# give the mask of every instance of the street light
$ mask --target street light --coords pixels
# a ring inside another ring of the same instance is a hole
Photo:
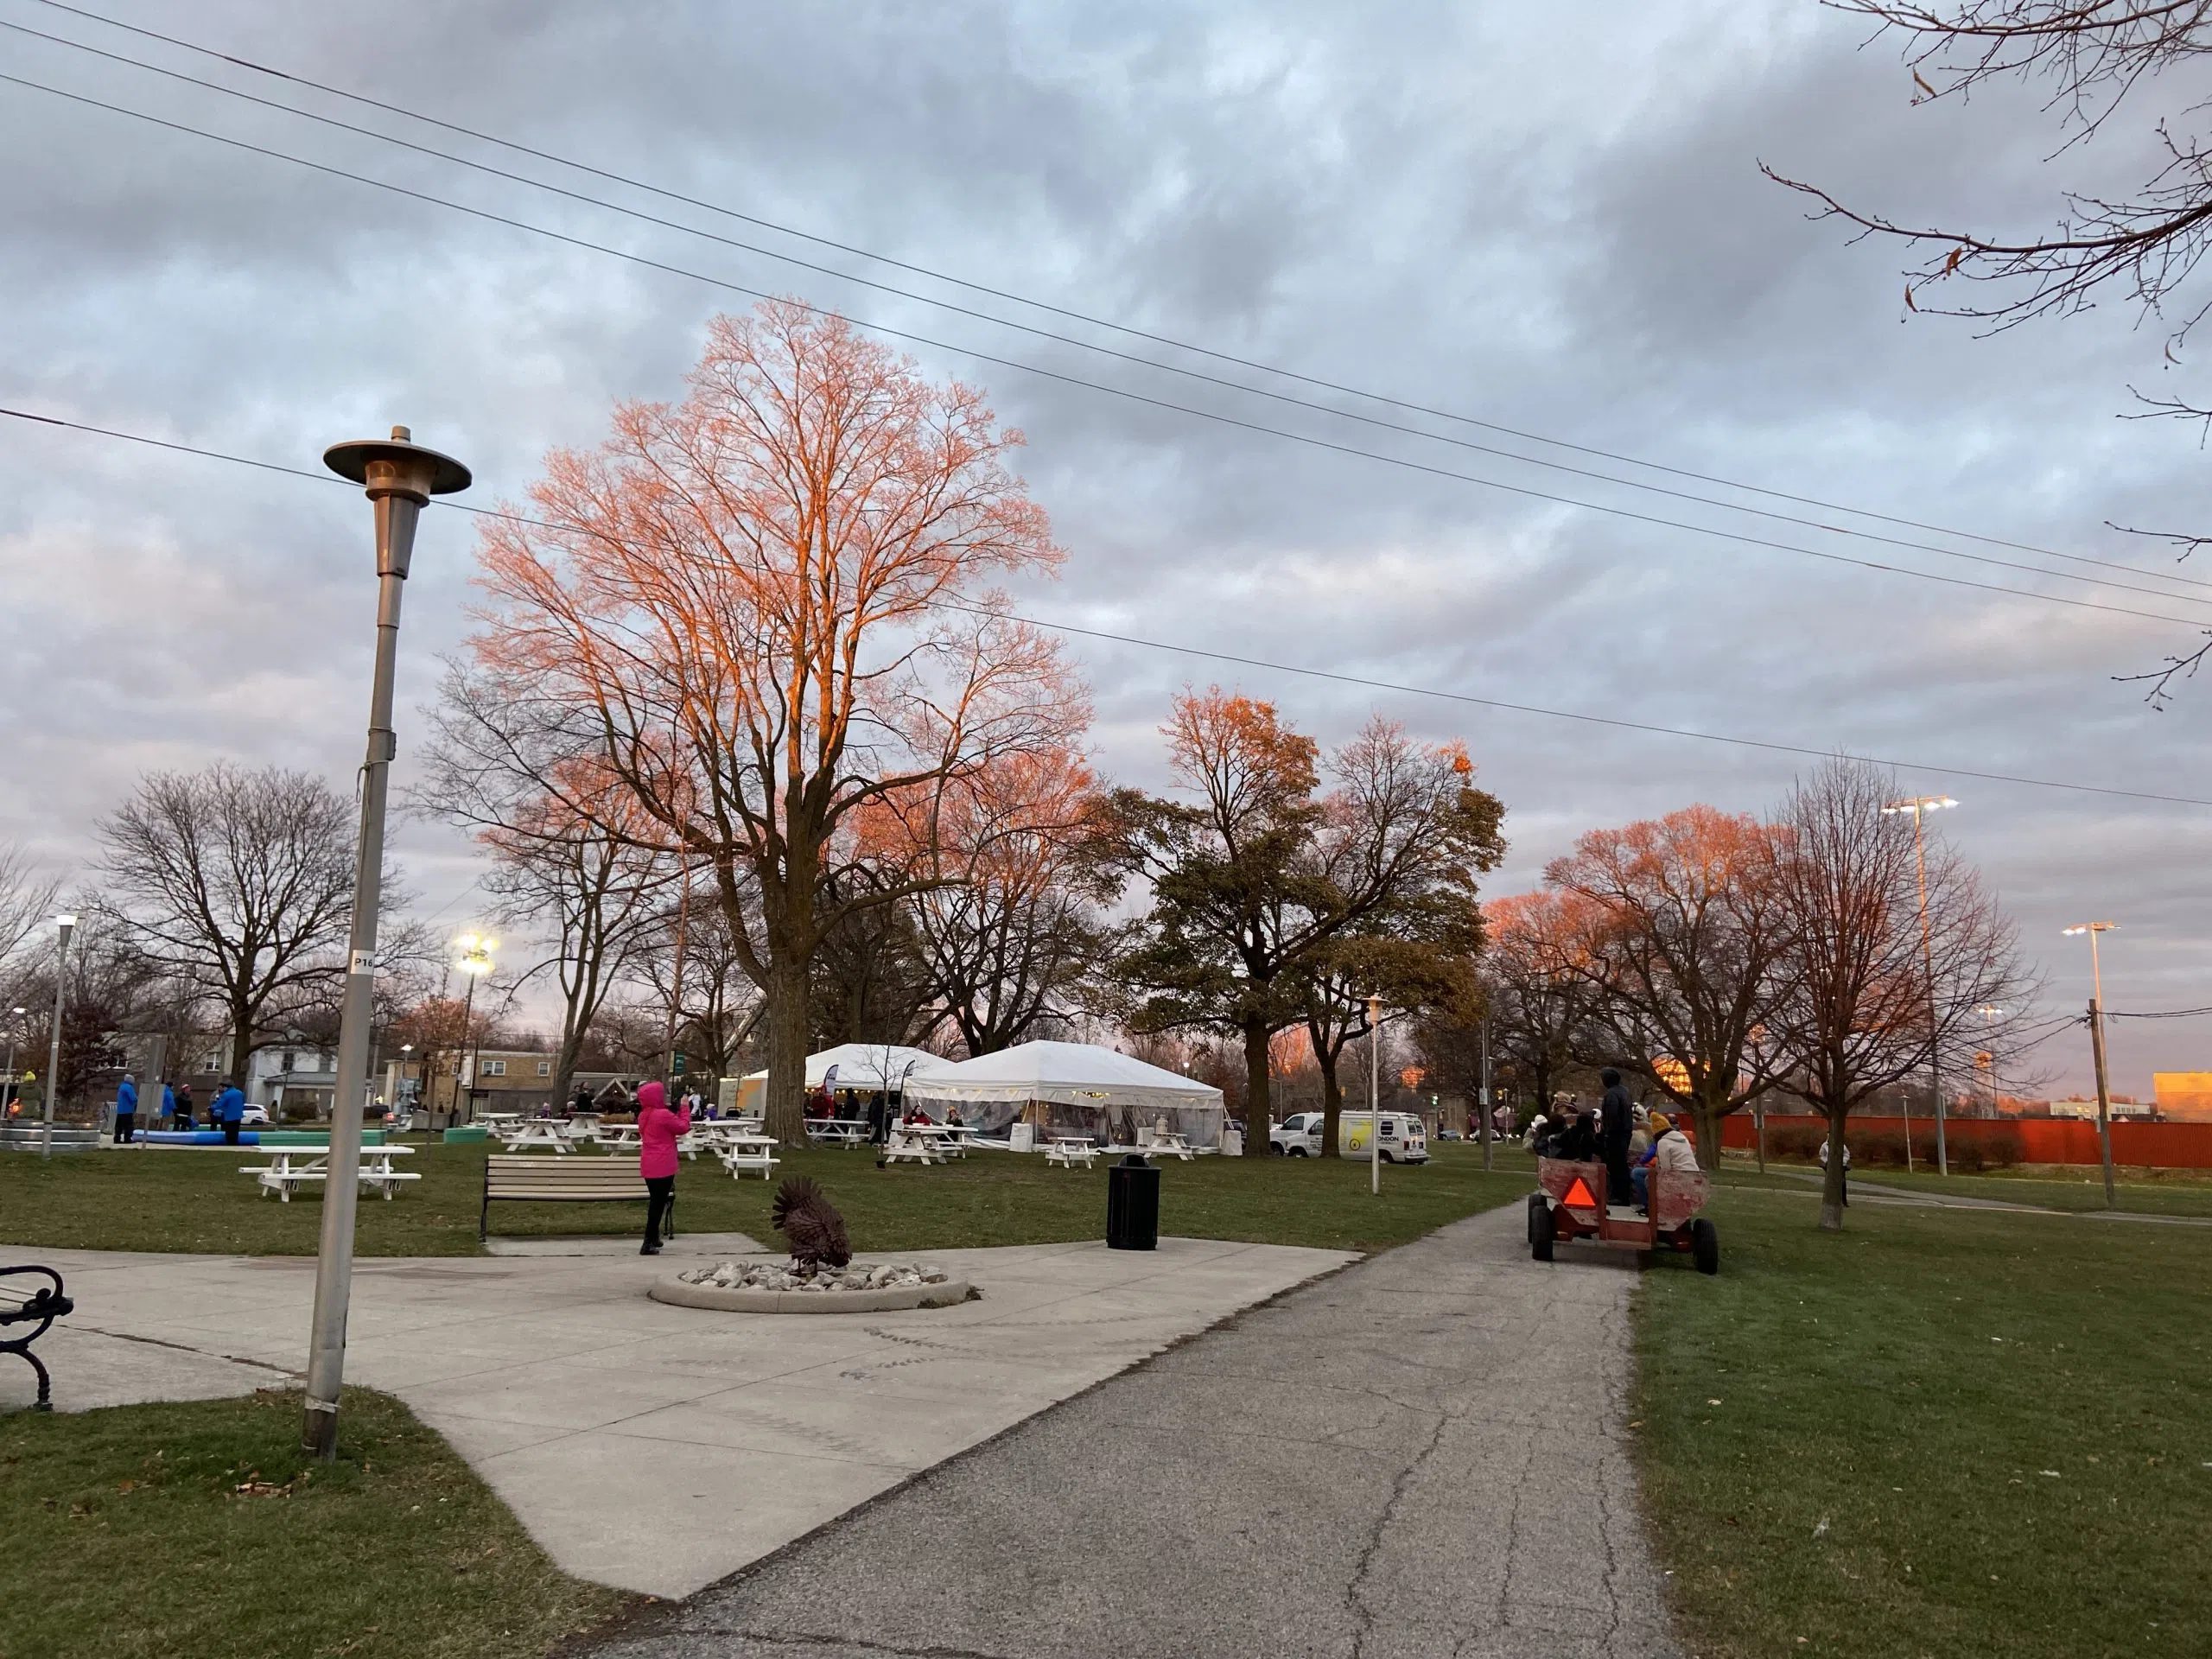
[[[2107,1208],[2117,1208],[2109,1131],[2109,1099],[2105,1046],[2098,935],[2118,928],[2118,923],[2106,920],[2069,926],[2062,931],[2067,936],[2088,935],[2092,952],[2093,994],[2088,1010],[2098,1103],[2098,1125],[2102,1171]]]
[[[1885,816],[1910,811],[1913,817],[1921,931],[1930,1023],[1929,1067],[1934,1099],[1940,1175],[1948,1176],[1943,1101],[1940,1077],[1940,1027],[1937,1014],[1927,895],[1923,820],[1928,811],[1955,808],[1960,803],[1947,796],[1923,796],[1886,803],[1881,810]],[[1909,1102],[1905,1109],[1905,1137],[1909,1173],[1912,1167]]]
[[[1371,995],[1367,1000],[1367,1012],[1370,1028],[1370,1124],[1369,1138],[1370,1155],[1370,1192],[1379,1197],[1379,1146],[1382,1130],[1379,1086],[1380,1032],[1382,1021],[1382,1004],[1379,995]]]
[[[1993,1117],[1999,1116],[1998,1080],[1994,1068],[1994,1052],[1988,1046],[1989,1034],[1996,1020],[2004,1016],[2010,1011],[1999,1006],[1986,1003],[1976,1007],[1974,1011],[1984,1018],[1985,1025],[1985,1046],[1977,1058],[1977,1063],[1983,1065],[1989,1073],[1990,1097],[1989,1110]]]
[[[480,1056],[473,1043],[473,996],[476,980],[493,972],[495,965],[489,953],[499,945],[499,940],[471,933],[459,936],[454,942],[464,953],[454,965],[468,976],[461,1046],[468,1055],[467,1078],[469,1110],[472,1117],[476,1073]],[[456,1056],[455,1109],[460,1108],[460,1055]]]
[[[43,1090],[41,1158],[50,1159],[55,1098],[58,1085],[60,1051],[67,955],[70,936],[79,919],[75,915],[64,913],[54,918],[57,931],[56,984],[51,1029],[48,1067]]]
[[[408,428],[394,426],[389,440],[334,444],[323,455],[329,469],[362,486],[372,505],[378,595],[377,627],[366,750],[359,785],[360,812],[357,860],[308,1370],[302,1446],[326,1461],[334,1460],[348,1310],[364,1098],[374,1017],[373,992],[385,824],[391,762],[397,748],[392,718],[397,645],[402,602],[420,511],[432,495],[464,490],[472,480],[467,468],[451,458],[413,443]]]

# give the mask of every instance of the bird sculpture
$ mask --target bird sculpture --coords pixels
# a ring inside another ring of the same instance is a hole
[[[788,1240],[793,1262],[806,1268],[842,1268],[851,1262],[851,1253],[845,1222],[811,1177],[796,1174],[782,1180],[772,1203],[772,1224]]]

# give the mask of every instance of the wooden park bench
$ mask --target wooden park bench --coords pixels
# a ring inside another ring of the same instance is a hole
[[[569,1158],[493,1154],[486,1159],[482,1208],[480,1214],[480,1241],[487,1236],[489,1205],[494,1201],[566,1202],[643,1201],[649,1197],[636,1157]],[[672,1197],[666,1223],[666,1236],[674,1237],[672,1221],[674,1205]]]
[[[35,1410],[51,1411],[50,1377],[42,1362],[30,1351],[32,1344],[46,1333],[54,1321],[73,1312],[73,1301],[64,1294],[63,1280],[58,1272],[41,1265],[0,1266],[0,1353],[22,1356],[34,1369],[39,1387]],[[31,1287],[3,1281],[36,1275],[49,1282]],[[28,1325],[29,1330],[16,1332],[11,1328]]]

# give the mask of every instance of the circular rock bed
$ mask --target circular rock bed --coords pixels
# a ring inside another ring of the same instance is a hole
[[[810,1273],[789,1262],[723,1262],[715,1267],[686,1270],[653,1283],[648,1293],[654,1300],[674,1305],[729,1311],[806,1313],[868,1313],[950,1306],[966,1300],[971,1293],[968,1281],[937,1268],[908,1264],[852,1264],[843,1269],[824,1268]]]

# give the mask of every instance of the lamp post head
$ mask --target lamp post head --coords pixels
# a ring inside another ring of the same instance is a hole
[[[1886,802],[1880,810],[1885,815],[1911,812],[1916,817],[1923,812],[1957,807],[1959,804],[1955,798],[1945,796],[1923,796]]]
[[[375,509],[378,575],[391,574],[404,579],[408,574],[418,512],[431,496],[467,489],[473,480],[467,467],[448,455],[413,443],[409,428],[395,425],[388,441],[366,440],[333,445],[323,454],[326,465],[340,475],[363,486]]]
[[[2065,936],[2076,936],[2083,934],[2094,934],[2108,931],[2115,931],[2120,925],[2111,921],[2097,921],[2092,923],[2070,926],[2062,930]]]

